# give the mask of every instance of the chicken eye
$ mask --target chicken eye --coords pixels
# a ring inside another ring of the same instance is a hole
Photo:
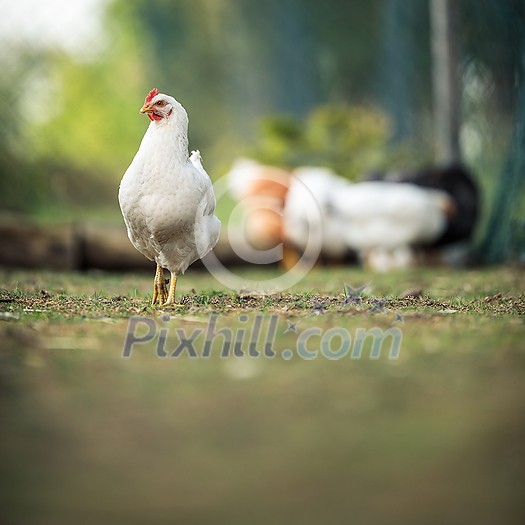
[[[165,103],[162,101],[157,101],[156,104],[157,106],[161,106]]]

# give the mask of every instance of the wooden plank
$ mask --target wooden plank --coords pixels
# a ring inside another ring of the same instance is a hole
[[[78,267],[78,253],[74,230],[72,226],[64,225],[49,227],[41,227],[22,217],[14,215],[1,215],[0,220],[0,264],[4,266],[32,268],[49,268],[67,270]]]

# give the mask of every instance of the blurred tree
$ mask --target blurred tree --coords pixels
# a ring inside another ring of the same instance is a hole
[[[412,139],[419,149],[423,146],[429,147],[428,138],[420,131],[425,131],[432,110],[430,49],[429,42],[429,19],[427,3],[416,0],[384,0],[381,22],[382,30],[379,37],[381,45],[378,63],[376,59],[378,82],[375,91],[377,98],[390,116],[393,122],[391,139],[393,143],[403,142]]]
[[[388,149],[386,145],[389,135],[389,123],[384,114],[376,110],[362,106],[331,105],[318,107],[302,120],[291,116],[279,116],[267,117],[261,121],[260,131],[256,146],[250,152],[250,156],[264,163],[294,168],[307,165],[314,166],[327,166],[340,175],[356,180],[365,172],[385,165]]]
[[[474,61],[490,72],[492,78],[491,109],[496,114],[510,115],[515,109],[515,105],[519,97],[516,81],[516,74],[519,69],[522,60],[521,51],[521,43],[525,30],[525,3],[521,0],[461,0],[459,6],[461,37],[462,61],[464,65]]]

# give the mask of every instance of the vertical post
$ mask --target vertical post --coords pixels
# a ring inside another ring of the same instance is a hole
[[[461,161],[461,155],[459,139],[460,115],[460,91],[457,61],[458,53],[457,45],[458,33],[455,25],[457,18],[457,0],[430,0],[430,6],[433,64],[433,86],[434,108],[435,142],[435,155],[437,163],[449,163]]]

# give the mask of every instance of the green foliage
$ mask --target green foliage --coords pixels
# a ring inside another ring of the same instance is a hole
[[[389,122],[385,114],[372,107],[339,105],[328,105],[314,109],[304,121],[294,117],[279,115],[262,119],[260,126],[260,137],[257,145],[250,154],[255,158],[266,163],[290,167],[309,165],[328,166],[342,176],[355,179],[368,170],[380,167],[393,156],[393,150],[388,143],[390,133]]]
[[[40,55],[43,84],[41,90],[34,90],[34,81],[28,72],[25,77],[19,71],[10,78],[17,80],[23,88],[20,95],[9,102],[10,113],[23,117],[14,119],[16,123],[0,139],[0,207],[11,211],[26,212],[38,215],[50,207],[55,210],[93,208],[115,203],[115,195],[119,180],[136,149],[147,124],[137,112],[144,93],[139,84],[133,80],[138,76],[132,72],[137,63],[125,48],[116,48],[101,61],[80,62],[58,51],[43,51]],[[124,76],[128,79],[124,89],[121,82]]]

